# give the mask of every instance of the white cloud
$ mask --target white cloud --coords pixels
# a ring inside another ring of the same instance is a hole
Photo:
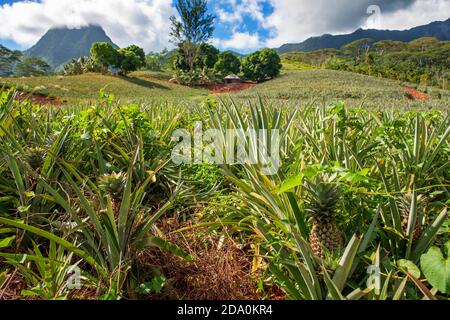
[[[217,16],[222,23],[238,23],[243,21],[245,16],[249,16],[253,19],[263,24],[265,19],[263,5],[268,0],[243,0],[238,3],[237,0],[221,0],[216,7]],[[221,7],[227,4],[230,8],[230,10],[225,10]]]
[[[404,29],[438,20],[446,20],[450,15],[450,0],[300,0],[216,0],[215,10],[218,17],[217,23],[225,24],[230,35],[228,39],[213,39],[214,44],[225,49],[250,50],[264,46],[277,47],[285,43],[302,41],[311,36],[319,36],[325,33],[342,33],[351,32],[362,26],[389,29]],[[34,44],[50,28],[59,26],[78,27],[94,24],[101,25],[116,44],[122,47],[134,43],[143,47],[147,51],[157,51],[169,45],[170,16],[176,13],[171,0],[25,0],[7,4],[0,5],[0,39],[12,40],[26,49]],[[382,15],[380,20],[370,19],[366,13],[367,7],[374,3],[381,7]],[[246,25],[248,17],[259,23],[255,29],[247,30]],[[268,2],[273,8],[273,13],[269,14],[263,12]],[[269,30],[268,40],[261,36],[261,29]]]
[[[43,0],[38,2],[34,1],[22,1],[0,6],[0,19],[1,23],[0,38],[14,41],[25,48],[34,44],[49,28],[65,26],[73,28],[96,24],[101,25],[116,44],[122,47],[132,44],[137,44],[143,47],[146,51],[162,49],[168,45],[170,28],[169,17],[175,13],[171,0]]]
[[[402,29],[409,28],[434,21],[448,19],[450,10],[450,0],[341,0],[337,1],[331,0],[269,0],[275,11],[265,19],[264,27],[272,30],[272,35],[266,40],[266,45],[270,47],[277,47],[286,43],[300,42],[312,36],[319,36],[325,33],[331,33],[335,34],[351,32],[360,27],[374,27],[386,29]],[[367,14],[367,8],[375,3],[381,7],[382,19],[377,20]]]
[[[379,19],[369,19],[364,26],[366,28],[377,28],[395,30],[403,30],[412,28],[421,25],[427,24],[433,21],[442,21],[447,20],[450,16],[450,0],[422,0],[414,3],[411,7],[388,13],[381,12]]]
[[[262,46],[262,43],[258,34],[252,34],[245,32],[233,32],[231,38],[227,39],[220,39],[216,38],[211,42],[216,46],[225,49],[250,50],[254,50]]]

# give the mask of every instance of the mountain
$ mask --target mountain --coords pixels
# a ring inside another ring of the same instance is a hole
[[[37,56],[45,59],[52,67],[56,69],[69,61],[73,58],[77,58],[90,55],[90,49],[93,43],[98,42],[108,42],[117,47],[107,35],[101,26],[91,26],[93,25],[77,29],[61,28],[55,28],[51,29],[31,48],[24,52],[24,55],[29,56]]]
[[[242,59],[246,56],[246,54],[242,54],[238,52],[231,50],[227,50],[224,52],[230,52],[239,58]]]
[[[350,34],[340,35],[332,35],[328,34],[318,37],[312,37],[301,43],[295,44],[286,44],[277,49],[280,54],[289,52],[308,51],[313,51],[321,49],[330,48],[340,49],[343,46],[359,39],[370,38],[376,41],[389,40],[393,40],[407,42],[423,37],[434,37],[442,41],[450,40],[450,19],[442,22],[433,22],[427,25],[416,27],[408,30],[400,31],[386,30],[366,29],[368,30],[360,29]]]

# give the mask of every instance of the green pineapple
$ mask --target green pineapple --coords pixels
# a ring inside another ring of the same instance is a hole
[[[324,182],[318,182],[314,183],[307,180],[306,189],[306,197],[305,199],[306,209],[312,218],[313,226],[310,235],[310,244],[314,254],[319,257],[324,258],[324,252],[323,248],[325,248],[332,253],[338,250],[342,247],[342,238],[341,231],[335,220],[335,211],[340,198],[340,193],[336,186],[332,184]]]
[[[107,174],[102,176],[98,179],[98,184],[100,188],[113,198],[113,200],[117,200],[121,198],[126,182],[126,175],[122,172],[118,173]]]
[[[26,158],[29,164],[33,170],[36,170],[42,167],[44,163],[47,154],[46,150],[40,147],[31,147],[33,148],[28,148],[26,151]]]

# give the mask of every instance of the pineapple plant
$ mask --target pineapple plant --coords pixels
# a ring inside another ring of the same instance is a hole
[[[424,212],[427,205],[427,199],[422,195],[417,195],[417,210],[418,214],[413,232],[412,233],[413,237],[413,242],[417,242],[423,234],[423,226],[421,220],[422,215]],[[410,214],[412,204],[413,200],[413,195],[410,193],[406,193],[404,197],[400,199],[399,207],[401,211],[402,225],[403,234],[407,237],[407,232]]]
[[[126,174],[121,172],[117,173],[102,175],[98,180],[98,185],[106,194],[110,195],[113,200],[119,200],[122,195],[126,182]]]
[[[33,148],[28,148],[26,151],[26,159],[29,164],[33,170],[37,170],[43,166],[46,156],[46,150],[40,147],[31,147]]]
[[[116,217],[118,216],[120,205],[120,198],[122,197],[126,182],[126,174],[121,172],[117,173],[113,172],[112,174],[106,174],[102,176],[98,179],[98,185],[100,189],[104,192],[110,197],[113,211]]]
[[[310,244],[313,252],[317,257],[324,258],[325,256],[324,247],[331,253],[335,252],[342,247],[342,236],[341,231],[335,219],[335,211],[340,198],[340,193],[337,187],[333,184],[321,181],[319,182],[315,182],[307,181],[305,189],[306,193],[305,202],[306,210],[312,219],[313,225],[310,234]]]

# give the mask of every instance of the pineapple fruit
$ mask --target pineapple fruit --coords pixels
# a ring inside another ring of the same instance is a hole
[[[102,190],[110,197],[113,211],[117,219],[119,213],[121,197],[125,188],[126,182],[126,174],[121,172],[117,173],[113,172],[112,174],[106,174],[98,178],[98,187]]]
[[[413,200],[413,195],[410,193],[408,193],[400,200],[399,207],[401,209],[402,227],[403,232],[405,236],[407,236],[407,232],[410,214],[411,207]],[[417,209],[418,215],[415,226],[413,232],[413,242],[417,242],[423,234],[423,228],[420,217],[422,217],[427,204],[426,198],[422,195],[417,195]]]
[[[31,147],[33,148],[28,148],[26,151],[26,159],[33,170],[37,170],[43,166],[46,157],[46,153],[45,149],[38,147]]]
[[[101,176],[98,180],[98,184],[101,189],[109,195],[110,195],[113,200],[117,200],[121,198],[126,182],[126,175],[121,172],[117,173],[108,174]]]
[[[340,199],[340,194],[336,186],[332,184],[324,182],[313,183],[308,181],[306,185],[306,196],[305,200],[306,208],[312,219],[313,225],[310,235],[310,244],[314,254],[319,257],[324,258],[325,256],[323,248],[326,248],[331,254],[342,247],[342,235],[334,216],[337,205]]]

